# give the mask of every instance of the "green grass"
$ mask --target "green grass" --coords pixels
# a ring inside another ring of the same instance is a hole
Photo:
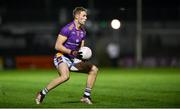
[[[143,107],[157,107],[155,108],[164,107],[175,108],[180,107],[180,69],[176,68],[176,69],[169,68],[149,69],[106,69],[102,68],[99,72],[95,87],[93,89],[92,93],[93,105],[88,105],[80,103],[80,97],[82,96],[85,86],[87,76],[86,74],[72,73],[70,80],[51,91],[47,96],[44,101],[42,105],[36,105],[34,99],[36,92],[43,88],[53,79],[58,76],[55,70],[14,70],[0,71],[0,107],[22,107],[26,108],[31,107],[39,108],[44,107],[50,107],[81,108],[85,107],[113,108],[125,107],[128,108],[134,107],[138,108]]]

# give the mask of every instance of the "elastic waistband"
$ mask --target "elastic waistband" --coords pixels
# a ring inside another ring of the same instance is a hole
[[[74,58],[71,58],[68,54],[64,54],[60,52],[57,52],[55,55],[55,57],[65,56],[66,57],[72,61],[73,61]]]

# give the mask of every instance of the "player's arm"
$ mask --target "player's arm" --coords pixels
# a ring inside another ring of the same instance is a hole
[[[65,47],[64,47],[63,43],[64,45],[64,43],[67,39],[68,38],[64,36],[60,34],[59,33],[57,40],[56,39],[55,49],[62,52],[62,53],[71,54],[71,50]]]
[[[82,39],[80,47],[83,47],[85,43],[84,39],[83,41]]]

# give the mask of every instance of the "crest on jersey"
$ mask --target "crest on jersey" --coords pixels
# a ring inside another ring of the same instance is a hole
[[[79,41],[79,39],[76,39],[76,43],[80,42]]]
[[[75,35],[76,33],[73,31],[71,34]]]

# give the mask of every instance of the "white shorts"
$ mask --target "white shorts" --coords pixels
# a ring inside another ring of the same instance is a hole
[[[78,71],[78,70],[74,65],[81,62],[82,61],[76,58],[72,59],[70,59],[62,54],[61,53],[57,53],[54,57],[54,64],[57,69],[62,62],[67,64],[70,70],[73,71]]]

